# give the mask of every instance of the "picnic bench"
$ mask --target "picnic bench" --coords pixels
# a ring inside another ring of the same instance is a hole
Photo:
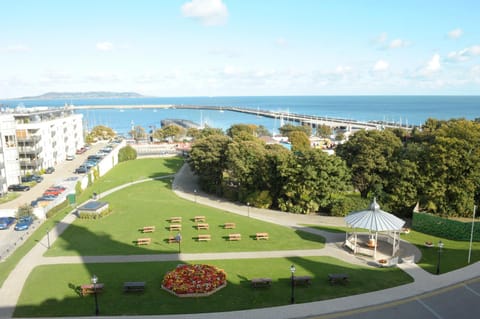
[[[311,284],[312,278],[311,276],[294,276],[293,279],[294,283],[296,286],[299,285],[308,286]]]
[[[195,222],[204,222],[206,221],[206,217],[204,216],[195,216],[194,219]]]
[[[129,292],[143,292],[145,289],[145,282],[124,282],[123,287],[124,292],[128,293]]]
[[[256,240],[260,240],[263,239],[268,240],[269,238],[269,234],[267,233],[256,233]]]
[[[150,233],[155,231],[155,226],[146,226],[142,228],[142,232],[145,233]]]
[[[169,230],[172,231],[180,231],[182,227],[182,225],[180,224],[173,224],[169,225]]]
[[[348,274],[343,274],[340,273],[336,274],[328,274],[328,279],[331,285],[332,284],[340,283],[344,284],[348,283]]]
[[[236,228],[236,224],[232,222],[227,222],[225,223],[224,224],[224,229],[234,229]]]
[[[198,235],[197,240],[200,241],[210,241],[211,239],[211,235],[209,234],[201,234],[203,235]]]
[[[200,229],[207,230],[209,229],[209,224],[207,223],[198,223],[197,225],[197,229],[200,230]]]
[[[233,234],[229,234],[228,236],[228,240],[231,241],[237,241],[241,240],[241,234],[237,233]]]
[[[151,238],[138,238],[136,242],[137,245],[149,245],[151,242]]]
[[[170,217],[169,222],[172,223],[181,223],[182,221],[182,217]]]
[[[270,287],[271,285],[272,279],[270,278],[255,278],[251,279],[251,285],[253,288]]]
[[[103,291],[104,285],[103,283],[98,283],[96,284],[89,284],[81,285],[81,292],[82,296],[84,296],[88,294],[94,294],[95,292],[99,293]]]
[[[173,236],[170,236],[167,240],[168,243],[178,243],[177,237]]]

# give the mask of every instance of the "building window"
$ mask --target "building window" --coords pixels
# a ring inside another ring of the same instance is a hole
[[[5,144],[7,148],[12,148],[16,147],[16,143],[15,136],[13,135],[6,135],[5,138]]]

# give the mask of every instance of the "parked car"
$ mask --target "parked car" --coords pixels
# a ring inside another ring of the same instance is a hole
[[[83,147],[79,149],[76,151],[77,156],[78,155],[82,154],[87,151],[87,149]]]
[[[20,231],[27,230],[33,222],[33,218],[30,216],[23,216],[25,217],[21,217],[17,222],[14,228],[15,230]]]
[[[0,220],[0,229],[7,229],[15,222],[15,218],[13,217],[1,217]]]
[[[48,167],[45,171],[46,174],[52,174],[55,170],[55,168],[53,167]]]
[[[58,197],[51,195],[44,195],[38,198],[37,197],[37,201],[53,201]]]
[[[26,175],[28,176],[23,176],[21,179],[22,183],[35,182],[39,183],[43,181],[43,177],[42,177],[38,175]]]
[[[87,173],[88,169],[86,167],[80,166],[82,167],[78,167],[75,171],[76,174],[82,174]]]
[[[31,188],[27,185],[19,184],[13,184],[8,187],[8,191],[29,191],[30,189]]]
[[[67,161],[71,161],[75,159],[75,156],[73,155],[67,155],[66,158]]]

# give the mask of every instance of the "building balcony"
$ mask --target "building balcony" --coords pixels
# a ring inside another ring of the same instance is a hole
[[[38,159],[20,159],[20,163],[21,169],[35,169],[41,166],[42,162],[42,160]]]
[[[41,147],[33,147],[25,146],[23,147],[18,147],[18,152],[21,154],[38,154],[42,152],[43,148]]]
[[[17,136],[17,141],[20,142],[24,142],[29,143],[27,142],[37,143],[41,140],[41,136],[39,135],[31,135],[29,136]]]

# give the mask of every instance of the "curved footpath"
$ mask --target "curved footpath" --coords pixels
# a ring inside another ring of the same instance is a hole
[[[206,205],[216,207],[234,213],[290,227],[297,228],[324,236],[326,240],[325,249],[231,253],[173,254],[151,255],[101,256],[42,257],[46,250],[46,236],[23,258],[5,281],[0,290],[0,318],[11,318],[13,312],[27,277],[36,266],[44,264],[128,262],[186,260],[199,260],[309,256],[332,256],[354,264],[369,264],[366,260],[351,254],[340,248],[346,235],[326,232],[301,226],[307,224],[330,225],[344,226],[343,218],[291,214],[243,206],[197,192],[196,181],[186,164],[175,176],[173,187],[178,196]],[[397,266],[414,278],[414,283],[364,294],[330,300],[277,307],[217,313],[145,316],[145,318],[172,318],[203,319],[228,318],[237,319],[248,318],[265,319],[302,318],[357,309],[409,298],[437,290],[478,277],[480,273],[480,261],[467,267],[438,276],[428,273],[413,263],[402,263]],[[77,218],[71,212],[50,233],[50,241],[52,242]],[[406,256],[414,255],[417,261],[420,257],[420,252],[414,246],[402,241]],[[148,179],[122,185],[99,195],[103,197],[125,187],[150,180]]]

